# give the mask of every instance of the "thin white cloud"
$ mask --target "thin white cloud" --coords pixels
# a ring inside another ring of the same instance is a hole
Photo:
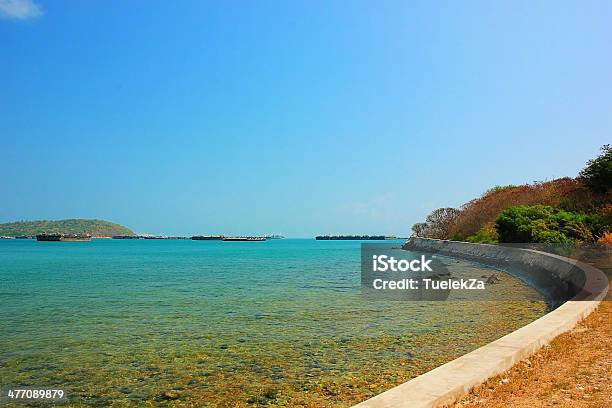
[[[355,216],[367,216],[373,219],[383,219],[395,214],[395,209],[396,200],[394,192],[386,192],[365,201],[347,203],[341,206],[341,210]]]
[[[38,17],[42,15],[42,11],[40,7],[35,3],[31,0],[0,0],[0,16],[8,18],[19,19],[27,19],[34,18]]]

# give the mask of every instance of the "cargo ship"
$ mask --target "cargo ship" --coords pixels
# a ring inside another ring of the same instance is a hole
[[[80,242],[91,241],[91,235],[87,234],[63,234],[61,240],[61,241],[70,242]]]
[[[197,236],[192,236],[191,239],[194,240],[224,240],[226,236],[222,235],[209,235],[203,236],[199,235]]]
[[[44,233],[36,235],[37,241],[43,241],[66,242],[84,242],[91,241],[91,235],[85,234],[56,234],[54,233],[50,234]]]

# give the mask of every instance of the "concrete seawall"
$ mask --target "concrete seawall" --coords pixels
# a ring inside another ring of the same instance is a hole
[[[560,256],[538,251],[501,246],[417,238],[413,238],[405,245],[406,249],[427,252],[435,252],[454,257],[472,260],[506,269],[537,288],[555,307],[561,300],[566,302],[541,318],[497,340],[361,403],[354,406],[360,408],[414,408],[437,407],[452,403],[469,392],[471,388],[507,370],[519,361],[529,356],[560,334],[571,329],[581,320],[593,311],[608,292],[608,279],[602,271],[584,263]]]

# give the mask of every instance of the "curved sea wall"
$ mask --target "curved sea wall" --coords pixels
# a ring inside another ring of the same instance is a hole
[[[525,326],[501,338],[389,390],[355,406],[359,408],[396,408],[437,407],[452,403],[469,392],[471,388],[507,370],[519,361],[529,356],[560,334],[571,329],[581,320],[593,311],[608,292],[608,279],[602,271],[585,263],[553,254],[532,250],[501,246],[419,238],[412,238],[403,248],[417,251],[432,252],[475,261],[505,269],[534,286],[555,306],[564,301],[561,305],[544,316]]]

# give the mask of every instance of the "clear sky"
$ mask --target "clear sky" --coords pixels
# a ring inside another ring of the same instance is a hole
[[[411,225],[439,206],[459,206],[493,185],[528,182],[573,175],[612,138],[612,2],[541,2],[277,1],[85,1],[0,0],[0,222],[27,219],[97,218],[115,221],[142,233],[188,234],[203,233],[250,234],[277,233],[299,237],[328,233],[376,233],[408,235]]]

